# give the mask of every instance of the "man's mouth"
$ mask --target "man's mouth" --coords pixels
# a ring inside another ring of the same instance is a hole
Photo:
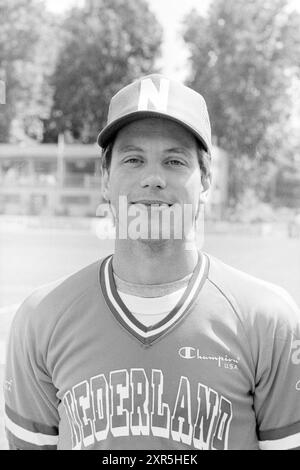
[[[139,200],[137,201],[132,201],[131,204],[136,205],[142,205],[148,207],[162,207],[160,208],[167,207],[171,207],[173,204],[163,201],[159,200]]]

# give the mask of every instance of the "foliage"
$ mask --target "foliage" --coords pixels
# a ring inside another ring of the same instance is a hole
[[[51,74],[54,60],[54,32],[52,19],[46,13],[44,4],[37,0],[0,0],[0,78],[6,82],[6,105],[1,107],[0,122],[0,141],[4,142],[10,140],[14,141],[23,140],[26,136],[41,140],[42,136],[42,118],[46,118],[49,114],[51,103],[51,90],[47,83],[46,77]]]
[[[149,9],[146,0],[104,0],[86,1],[85,7],[73,9],[63,23],[64,37],[52,83],[55,90],[51,119],[46,123],[47,129],[44,137],[45,141],[56,141],[58,133],[65,132],[75,139],[85,142],[95,142],[98,131],[104,124],[106,118],[109,100],[117,90],[142,74],[154,72],[156,60],[159,56],[162,37],[162,29]]]
[[[290,85],[300,68],[300,16],[288,7],[288,0],[214,0],[206,18],[193,11],[184,19],[184,39],[189,49],[191,69],[189,84],[202,93],[207,101],[211,117],[213,130],[218,145],[226,150],[230,157],[230,195],[234,204],[248,186],[253,188],[260,199],[268,199],[272,193],[272,181],[277,167],[292,155],[290,132],[290,118],[293,107]]]

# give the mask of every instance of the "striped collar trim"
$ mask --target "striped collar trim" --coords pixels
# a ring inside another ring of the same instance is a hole
[[[110,310],[121,325],[141,342],[146,345],[150,345],[163,336],[176,326],[187,314],[190,310],[191,306],[195,303],[199,293],[203,286],[207,277],[209,268],[209,261],[206,255],[199,253],[199,259],[192,276],[183,294],[175,306],[168,315],[164,317],[161,321],[152,326],[148,327],[139,322],[133,314],[128,309],[120,297],[117,291],[114,279],[112,265],[112,254],[102,262],[100,269],[100,284],[106,302]]]

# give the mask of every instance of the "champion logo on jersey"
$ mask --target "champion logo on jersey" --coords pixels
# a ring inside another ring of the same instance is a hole
[[[209,261],[206,255],[199,253],[199,259],[189,283],[180,299],[176,305],[164,319],[154,325],[147,327],[138,321],[132,313],[128,309],[120,297],[117,291],[113,275],[112,262],[112,254],[103,261],[100,270],[100,283],[105,300],[110,310],[121,325],[125,328],[142,343],[146,345],[150,345],[178,325],[181,320],[186,316],[195,302],[204,284],[208,274],[209,266]]]
[[[180,348],[178,352],[179,356],[183,359],[190,360],[197,359],[197,360],[214,362],[218,367],[222,367],[228,369],[237,369],[240,361],[239,357],[236,358],[230,357],[227,354],[223,355],[203,354],[198,348],[187,346]]]

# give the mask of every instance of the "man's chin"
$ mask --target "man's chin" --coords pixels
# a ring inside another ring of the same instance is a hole
[[[169,225],[158,223],[152,223],[149,220],[149,224],[145,225],[142,230],[134,231],[129,230],[128,232],[129,238],[144,241],[148,242],[146,243],[168,242],[176,240],[183,240],[183,232],[182,227],[176,227],[173,225]]]
[[[165,246],[170,245],[173,241],[174,240],[166,239],[157,239],[145,238],[141,238],[134,241],[138,242],[143,245],[146,246],[153,248],[156,248]]]

